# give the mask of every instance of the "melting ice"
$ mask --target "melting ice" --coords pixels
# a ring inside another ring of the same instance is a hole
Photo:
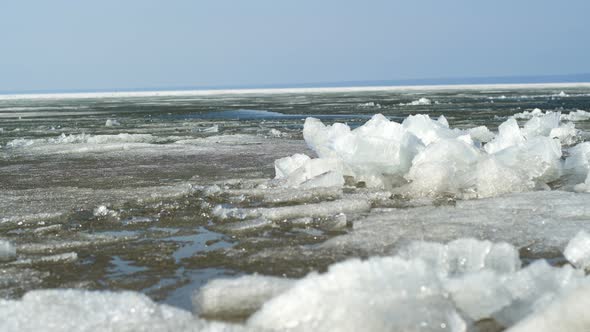
[[[499,87],[435,91],[359,90],[234,94],[160,94],[71,98],[0,100],[0,271],[0,331],[126,330],[175,331],[358,331],[536,331],[589,330],[590,324],[584,317],[589,287],[586,271],[590,265],[590,146],[588,140],[587,88],[560,87],[539,89]]]

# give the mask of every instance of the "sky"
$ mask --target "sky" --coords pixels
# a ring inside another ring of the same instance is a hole
[[[140,0],[51,0],[0,0],[0,92],[137,89],[191,87],[232,87],[352,81],[397,80],[428,78],[545,75],[590,73],[590,0],[504,0],[486,1],[460,0],[422,0],[402,1],[262,0],[238,1],[216,0]]]

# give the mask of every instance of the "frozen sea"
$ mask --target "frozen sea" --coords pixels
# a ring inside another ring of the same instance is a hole
[[[454,331],[544,331],[590,329],[582,309],[589,304],[590,282],[585,275],[590,259],[590,213],[590,99],[590,84],[548,84],[544,85],[511,85],[194,91],[28,95],[0,95],[0,318],[0,331],[70,330],[189,331],[295,330]]]

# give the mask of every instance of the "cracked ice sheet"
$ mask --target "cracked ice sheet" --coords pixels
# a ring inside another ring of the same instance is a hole
[[[175,185],[138,188],[122,188],[107,190],[101,190],[72,187],[58,187],[21,190],[7,190],[0,192],[0,225],[6,224],[33,223],[40,221],[55,220],[68,214],[73,210],[80,208],[91,209],[104,204],[110,205],[117,202],[141,201],[146,202],[157,201],[162,199],[182,197],[192,192],[192,186],[188,183],[182,183]]]
[[[353,230],[347,234],[333,238],[321,245],[317,249],[330,249],[357,250],[371,254],[387,254],[396,248],[401,241],[420,240],[443,242],[467,236],[498,242],[505,241],[514,245],[518,248],[526,247],[532,253],[561,252],[569,240],[581,229],[590,230],[590,194],[580,194],[558,191],[542,191],[513,194],[494,198],[477,200],[457,201],[455,206],[428,206],[400,209],[374,209],[371,215],[354,223]]]

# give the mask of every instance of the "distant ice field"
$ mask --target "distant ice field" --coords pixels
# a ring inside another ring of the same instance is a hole
[[[517,85],[188,91],[34,95],[0,95],[0,318],[1,331],[66,330],[259,331],[310,330],[441,331],[521,331],[589,329],[590,322],[575,314],[587,305],[581,297],[590,289],[585,271],[590,262],[590,195],[590,85],[584,84]],[[59,321],[64,315],[85,316],[86,320]]]

